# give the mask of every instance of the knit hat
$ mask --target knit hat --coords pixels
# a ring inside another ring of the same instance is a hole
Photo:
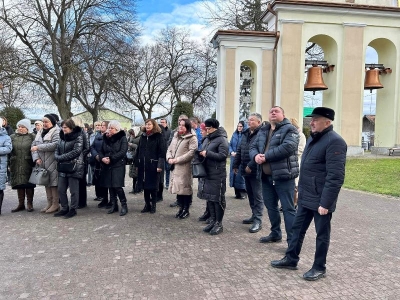
[[[205,123],[204,121],[206,127],[211,127],[217,129],[219,128],[219,124],[220,125],[218,120],[211,118],[206,120],[205,119]]]
[[[43,116],[45,117],[43,118],[45,118],[49,119],[53,126],[55,126],[57,124],[57,120],[54,116],[54,114],[47,114]]]
[[[19,121],[18,120],[17,127],[18,129],[18,126],[22,126],[26,128],[26,130],[27,128],[29,133],[32,132],[31,127],[31,123],[29,119],[23,119]]]

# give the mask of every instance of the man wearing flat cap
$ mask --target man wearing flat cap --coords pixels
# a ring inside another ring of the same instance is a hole
[[[271,265],[276,268],[282,268],[296,270],[302,245],[306,232],[312,220],[314,219],[316,234],[316,249],[312,268],[303,275],[304,279],[311,281],[317,280],[325,276],[326,270],[326,259],[330,240],[331,222],[332,214],[335,210],[338,197],[341,188],[344,181],[347,146],[343,138],[333,131],[332,121],[334,120],[335,114],[334,110],[326,107],[316,107],[311,114],[305,117],[312,117],[311,124],[311,136],[308,140],[302,156],[298,189],[299,193],[297,213],[292,228],[292,237],[287,248],[285,257],[280,260],[271,261]]]

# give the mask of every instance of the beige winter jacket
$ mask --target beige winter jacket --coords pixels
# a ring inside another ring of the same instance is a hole
[[[184,195],[193,195],[193,181],[191,163],[198,146],[198,143],[196,135],[189,133],[183,136],[179,136],[177,132],[176,132],[169,147],[168,148],[166,156],[167,162],[169,158],[173,158],[177,159],[174,169],[170,175],[169,191],[173,194]]]

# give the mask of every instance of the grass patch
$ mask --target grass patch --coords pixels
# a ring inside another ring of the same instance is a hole
[[[400,159],[364,159],[348,158],[346,164],[346,173],[344,185],[345,188],[357,190],[400,197]]]

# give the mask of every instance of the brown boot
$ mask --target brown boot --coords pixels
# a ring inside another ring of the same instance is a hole
[[[13,213],[25,210],[25,203],[24,205],[25,199],[25,189],[17,189],[17,194],[19,203],[17,207],[18,208],[16,208],[10,211]]]
[[[51,206],[52,204],[52,194],[51,187],[45,187],[47,202],[47,206],[45,208],[41,209],[41,212],[45,213]]]
[[[26,188],[27,205],[27,210],[28,212],[32,212],[34,210],[33,207],[34,188],[28,188],[27,190]]]
[[[47,210],[46,209],[46,213],[54,213],[58,211],[60,207],[59,203],[59,199],[57,189],[57,187],[51,187],[52,199],[52,203],[51,207]]]

